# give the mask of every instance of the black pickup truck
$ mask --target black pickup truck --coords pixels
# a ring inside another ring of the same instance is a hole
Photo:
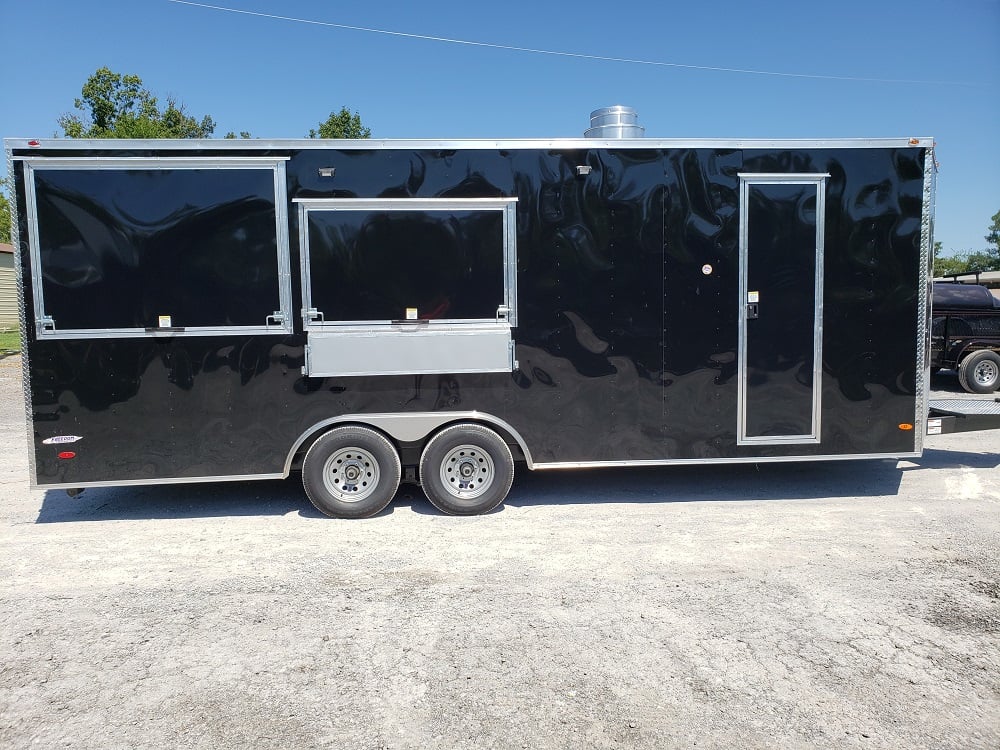
[[[931,341],[931,369],[933,373],[943,369],[957,370],[960,383],[965,390],[972,393],[990,393],[1000,388],[1000,298],[994,297],[985,286],[957,282],[933,282]]]

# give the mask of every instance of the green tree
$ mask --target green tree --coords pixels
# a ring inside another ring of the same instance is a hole
[[[331,112],[328,118],[323,122],[319,123],[318,130],[310,129],[308,138],[317,138],[332,139],[336,138],[363,139],[370,138],[371,130],[363,125],[360,116],[357,112],[351,113],[346,107],[342,107],[339,112]]]
[[[1000,270],[1000,210],[990,218],[992,222],[988,229],[988,234],[984,237],[988,244],[987,248],[981,251],[974,252],[956,253],[949,256],[941,256],[942,246],[941,242],[934,242],[934,275],[938,277],[948,275]]]
[[[11,244],[11,207],[5,194],[0,191],[0,243]]]
[[[934,277],[942,277],[951,275],[964,273],[968,271],[968,264],[965,255],[954,255],[950,256],[935,256],[933,270]],[[938,245],[941,243],[934,243]]]
[[[982,251],[965,254],[966,272],[974,273],[975,272],[982,272],[996,270],[1000,270],[1000,265],[997,265],[996,259],[987,251]]]
[[[57,120],[68,138],[206,138],[211,136],[215,128],[214,120],[207,114],[199,120],[187,113],[184,106],[171,97],[167,98],[165,108],[161,109],[156,97],[143,87],[141,78],[133,74],[122,75],[103,66],[88,78],[74,104],[79,113],[66,113]]]
[[[988,234],[984,237],[990,247],[985,251],[994,261],[996,270],[1000,270],[1000,210],[991,217],[992,222],[988,230]]]

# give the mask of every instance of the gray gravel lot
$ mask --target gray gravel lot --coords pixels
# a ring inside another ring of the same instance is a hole
[[[537,748],[676,747],[997,748],[1000,740],[1000,432],[931,437],[920,460],[519,474],[507,505],[486,517],[456,518],[439,515],[415,488],[404,487],[394,506],[375,519],[342,522],[318,516],[295,481],[93,489],[79,497],[29,490],[18,358],[0,359],[0,570],[4,583],[0,616],[0,746],[106,748]]]

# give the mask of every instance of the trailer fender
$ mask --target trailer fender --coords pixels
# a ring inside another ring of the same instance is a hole
[[[986,350],[996,352],[1000,351],[1000,342],[994,338],[970,338],[972,337],[953,343],[946,355],[948,359],[957,368],[966,357],[977,351]]]
[[[522,436],[507,422],[491,414],[477,411],[459,412],[429,412],[362,414],[348,414],[330,418],[317,423],[302,433],[292,446],[287,455],[284,467],[284,476],[289,477],[295,457],[305,445],[310,444],[322,434],[334,426],[348,424],[370,427],[383,433],[398,442],[419,442],[446,426],[459,422],[476,422],[495,427],[512,438],[519,445],[529,469],[534,468],[530,451]]]

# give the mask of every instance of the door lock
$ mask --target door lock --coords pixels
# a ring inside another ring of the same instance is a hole
[[[747,303],[747,320],[755,319],[759,318],[758,307],[759,302]]]

